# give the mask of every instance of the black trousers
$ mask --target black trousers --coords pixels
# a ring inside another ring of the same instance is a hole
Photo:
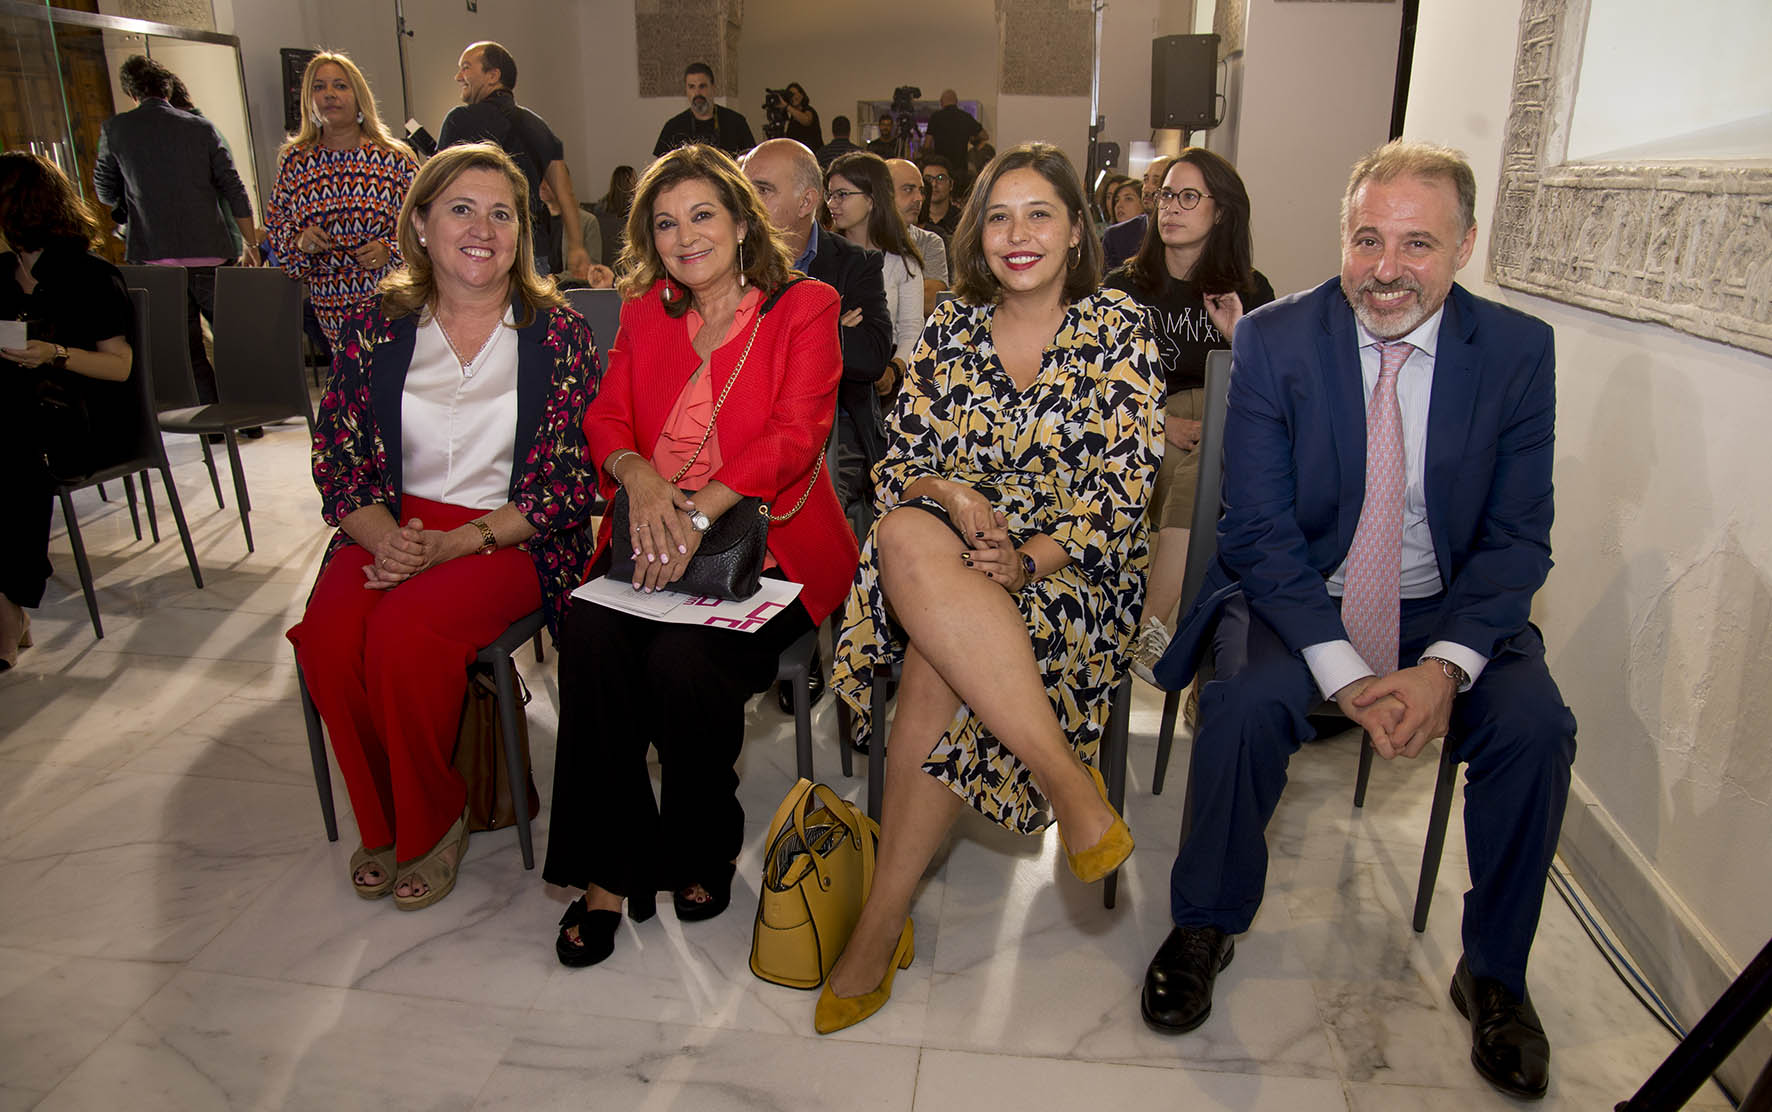
[[[1455,699],[1447,742],[1467,766],[1464,816],[1472,887],[1465,896],[1461,938],[1472,974],[1497,978],[1520,994],[1568,793],[1577,725],[1545,665],[1542,639],[1530,625],[1491,658],[1471,690]],[[1171,871],[1171,912],[1177,926],[1214,926],[1233,934],[1247,930],[1262,899],[1268,857],[1264,833],[1285,785],[1287,760],[1314,731],[1305,717],[1322,699],[1307,667],[1238,596],[1227,604],[1215,635],[1217,674],[1200,692],[1200,721],[1191,756],[1188,787],[1193,809],[1192,826]],[[1440,600],[1402,600],[1399,659],[1413,662],[1433,638]]]
[[[39,605],[52,570],[47,552],[52,520],[55,482],[44,460],[40,431],[43,426],[35,396],[39,373],[0,359],[0,520],[6,521],[14,535],[8,544],[0,545],[0,593],[17,605],[34,608]]]
[[[217,400],[215,373],[204,347],[201,320],[207,320],[213,329],[214,312],[215,266],[192,266],[187,269],[187,321],[190,356],[199,404],[215,404]]]
[[[592,884],[622,896],[645,896],[662,889],[678,890],[703,881],[737,858],[742,843],[744,812],[735,794],[739,781],[735,766],[744,742],[745,701],[773,683],[781,651],[813,626],[798,601],[753,632],[655,622],[575,599],[563,623],[559,654],[560,720],[544,880],[576,889]],[[661,772],[661,796],[655,799],[646,761],[649,748],[657,749]]]

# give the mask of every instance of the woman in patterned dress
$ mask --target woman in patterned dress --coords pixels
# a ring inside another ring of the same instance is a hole
[[[963,803],[1013,831],[1036,833],[1055,816],[1072,871],[1086,881],[1106,876],[1131,853],[1132,839],[1092,767],[1141,602],[1148,553],[1143,510],[1159,462],[1163,385],[1143,313],[1125,294],[1097,290],[1102,256],[1074,170],[1058,148],[1036,142],[1006,151],[985,169],[954,234],[953,272],[959,298],[938,307],[912,360],[889,430],[889,450],[877,473],[878,521],[867,540],[837,649],[833,684],[866,732],[872,667],[902,658],[897,714],[891,729],[878,868],[860,921],[818,1002],[814,1025],[822,1034],[863,1020],[886,1002],[895,970],[909,965],[915,947],[908,912],[915,886]]]
[[[308,63],[302,81],[309,107],[298,133],[284,143],[267,216],[270,243],[285,271],[306,283],[315,314],[329,343],[335,346],[345,317],[374,291],[381,278],[404,265],[398,244],[398,217],[418,164],[412,149],[387,133],[377,114],[374,98],[361,71],[345,54],[320,53]]]
[[[586,453],[583,418],[600,380],[589,328],[548,279],[534,274],[527,182],[514,163],[496,146],[480,143],[454,146],[431,158],[415,178],[398,229],[406,267],[385,279],[380,295],[346,319],[316,423],[312,466],[326,521],[338,527],[301,620],[287,635],[344,776],[363,843],[349,863],[352,889],[365,900],[391,895],[402,911],[428,907],[452,890],[467,840],[464,781],[451,765],[471,660],[513,622],[540,609],[553,632],[590,560],[587,524],[596,483]]]

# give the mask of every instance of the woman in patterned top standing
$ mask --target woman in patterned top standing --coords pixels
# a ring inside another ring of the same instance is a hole
[[[1155,347],[1138,306],[1123,293],[1097,290],[1102,257],[1075,171],[1057,147],[1035,142],[1004,152],[983,171],[955,231],[952,272],[959,297],[937,308],[911,361],[888,431],[888,454],[876,473],[879,517],[862,550],[861,568],[847,605],[832,682],[866,731],[872,667],[902,658],[898,708],[891,730],[877,871],[863,914],[816,1007],[815,1027],[825,1033],[862,1021],[886,1003],[895,969],[909,966],[915,945],[908,912],[916,884],[963,803],[1013,831],[1035,833],[1056,817],[1071,870],[1085,882],[1102,878],[1130,855],[1133,840],[1092,767],[1140,608],[1148,553],[1144,508],[1159,463],[1163,391]]]
[[[336,345],[341,324],[354,307],[372,295],[380,278],[404,265],[398,245],[398,217],[418,164],[412,149],[388,133],[378,117],[374,97],[360,69],[343,53],[319,53],[308,63],[302,81],[308,107],[299,132],[284,143],[267,216],[270,242],[286,272],[307,283],[314,312],[329,343]]]

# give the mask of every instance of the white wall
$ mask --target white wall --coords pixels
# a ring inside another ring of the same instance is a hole
[[[1234,159],[1251,195],[1255,262],[1281,295],[1317,285],[1339,271],[1338,214],[1349,168],[1359,157],[1388,139],[1401,19],[1401,4],[1286,2],[1282,0],[1249,0]],[[1438,80],[1418,59],[1415,80],[1424,83]]]
[[[1553,572],[1535,607],[1554,673],[1579,722],[1576,782],[1562,844],[1565,859],[1602,903],[1689,1024],[1766,941],[1772,912],[1765,857],[1772,832],[1772,517],[1764,512],[1769,475],[1765,419],[1772,411],[1772,362],[1740,350],[1494,287],[1486,279],[1485,262],[1512,80],[1520,0],[1493,0],[1480,9],[1432,3],[1421,8],[1406,134],[1465,149],[1479,181],[1479,237],[1464,285],[1547,320],[1556,330],[1559,396]],[[1772,1044],[1764,1029],[1756,1046],[1736,1054],[1736,1078],[1756,1073]]]

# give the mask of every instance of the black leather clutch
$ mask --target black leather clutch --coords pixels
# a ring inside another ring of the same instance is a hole
[[[702,538],[683,576],[663,589],[675,592],[734,601],[750,597],[758,591],[766,553],[769,520],[768,507],[760,498],[745,496],[714,521]],[[629,506],[626,489],[619,490],[610,504],[612,561],[609,576],[632,581],[636,563],[630,539]]]

